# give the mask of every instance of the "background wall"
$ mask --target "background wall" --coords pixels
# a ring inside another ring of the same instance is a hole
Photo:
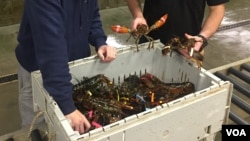
[[[15,24],[19,23],[21,18],[23,7],[23,0],[0,0],[0,26],[3,26]]]

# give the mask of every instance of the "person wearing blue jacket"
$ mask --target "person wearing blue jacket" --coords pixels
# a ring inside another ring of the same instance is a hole
[[[90,56],[91,54],[90,45],[94,46],[100,59],[104,62],[109,62],[115,59],[116,55],[116,48],[107,45],[106,40],[107,38],[102,28],[102,23],[100,19],[99,8],[97,0],[24,0],[24,9],[19,31],[18,38],[19,43],[15,49],[16,57],[20,65],[20,68],[18,73],[19,83],[19,104],[22,121],[22,127],[26,127],[30,125],[36,113],[33,110],[31,78],[31,71],[40,70],[42,75],[44,87],[57,103],[63,113],[71,122],[72,128],[80,133],[87,132],[91,125],[84,115],[75,108],[72,96],[73,91],[72,90],[71,77],[69,70],[68,62]]]

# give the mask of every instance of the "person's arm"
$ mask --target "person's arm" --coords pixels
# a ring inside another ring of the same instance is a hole
[[[45,88],[58,104],[64,114],[68,114],[72,112],[76,109],[73,102],[72,97],[72,91],[71,76],[69,72],[68,64],[68,60],[67,45],[64,35],[65,35],[64,20],[63,10],[59,1],[41,0],[25,0],[25,9],[29,15],[29,23],[31,28],[33,41],[35,50],[35,54],[39,69],[41,72],[43,79],[43,84]]]
[[[127,3],[130,11],[132,15],[134,20],[133,21],[131,24],[131,28],[134,29],[136,29],[137,26],[141,24],[146,24],[147,26],[147,23],[143,15],[142,11],[141,4],[140,0],[127,0]]]
[[[92,21],[91,25],[92,25],[90,30],[89,39],[90,44],[94,46],[96,48],[97,54],[102,61],[105,62],[109,62],[115,59],[116,57],[116,48],[111,46],[107,45],[106,41],[107,39],[107,37],[102,27],[102,22],[100,18],[99,7],[97,3],[96,2],[95,6],[91,21]]]
[[[209,8],[209,12],[210,10],[209,14],[204,23],[203,26],[202,30],[200,31],[200,35],[202,35],[208,39],[209,38],[216,32],[220,25],[223,19],[225,11],[225,5],[223,4],[219,4],[221,5],[211,6]]]
[[[72,96],[73,90],[72,92],[71,76],[69,72],[68,61],[67,42],[65,38],[64,17],[64,13],[60,1],[46,0],[25,0],[25,9],[29,15],[29,23],[31,27],[33,41],[34,43],[36,59],[43,78],[43,85],[44,87],[57,103],[65,116],[70,119],[72,127],[77,131],[83,133],[90,128],[90,124],[83,114],[80,113],[76,108],[73,101]]]
[[[223,19],[225,11],[225,4],[219,4],[221,5],[211,6],[209,8],[209,14],[205,20],[201,31],[200,31],[199,35],[201,35],[207,39],[208,39],[216,32],[220,25]],[[197,41],[194,48],[197,51],[199,51],[203,43],[203,39],[202,38],[198,36],[194,36],[188,35],[186,33],[186,37],[189,38],[195,38],[196,42]]]
[[[127,3],[130,11],[133,17],[134,18],[143,17],[142,10],[140,2],[140,0],[127,0]]]

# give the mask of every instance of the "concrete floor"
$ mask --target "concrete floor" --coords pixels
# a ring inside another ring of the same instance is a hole
[[[250,57],[250,25],[247,25],[239,27],[217,32],[209,41],[209,46],[205,49],[205,53],[204,68],[208,70],[240,60],[245,59]],[[20,129],[20,117],[18,111],[18,101],[17,82],[16,81],[6,84],[0,85],[0,136]],[[15,59],[13,51],[17,43],[16,41],[16,37],[19,25],[11,25],[13,26],[0,27],[0,50],[1,54],[0,59],[0,77],[7,74],[16,73],[17,67],[17,63]],[[131,16],[129,11],[127,7],[122,7],[102,10],[101,14],[103,22],[103,27],[108,35],[109,35],[109,43],[118,47],[124,45],[132,44],[134,42],[131,40],[127,43],[123,41],[127,38],[127,35],[113,34],[110,28],[111,25],[117,24],[129,26],[131,21]],[[240,2],[237,0],[231,0],[231,2],[227,4],[227,7],[225,17],[222,23],[222,26],[226,26],[250,19],[249,13],[250,11],[250,0],[241,0]],[[115,38],[116,42],[110,40]]]

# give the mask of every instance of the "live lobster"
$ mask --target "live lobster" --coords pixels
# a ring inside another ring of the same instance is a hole
[[[111,26],[112,31],[118,33],[129,33],[130,35],[127,40],[128,41],[132,35],[133,38],[134,36],[136,47],[137,47],[137,51],[139,51],[139,46],[138,48],[139,40],[143,35],[149,42],[149,44],[148,49],[153,48],[154,48],[153,43],[153,38],[147,35],[151,32],[151,31],[159,28],[164,25],[168,17],[168,14],[164,14],[161,18],[148,28],[148,26],[144,24],[138,25],[136,29],[137,30],[132,30],[125,26],[117,25],[115,25]]]
[[[139,76],[135,75],[131,75],[128,77],[124,77],[124,81],[121,84],[115,85],[114,82],[109,80],[105,75],[101,74],[88,78],[83,76],[83,80],[73,86],[73,99],[78,110],[80,110],[87,118],[91,122],[92,128],[90,129],[95,129],[120,120],[134,114],[138,114],[139,113],[175,99],[186,95],[194,92],[195,88],[193,83],[189,82],[177,83],[165,83],[161,81],[153,75],[148,73]]]
[[[202,66],[202,64],[204,57],[202,53],[203,52],[195,51],[193,48],[195,44],[196,41],[193,38],[189,39],[182,37],[176,37],[178,36],[171,38],[168,43],[164,46],[162,50],[162,54],[165,55],[169,53],[170,53],[170,57],[171,55],[173,50],[179,51],[177,50],[184,49],[188,51],[190,57],[189,58],[192,62],[196,63],[197,67],[200,69]]]

